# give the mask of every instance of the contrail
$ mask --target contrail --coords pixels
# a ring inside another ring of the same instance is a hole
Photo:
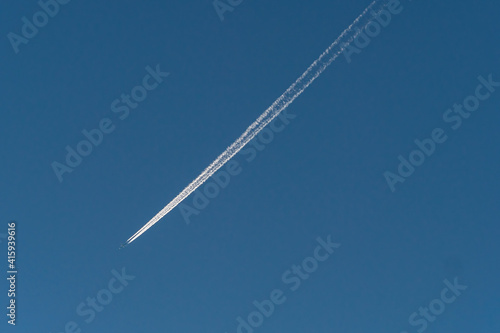
[[[363,27],[370,23],[375,17],[367,14],[372,10],[376,12],[382,10],[386,5],[386,1],[381,1],[381,4],[376,5],[380,0],[375,0],[361,13],[348,28],[344,30],[341,34],[309,67],[268,109],[257,118],[236,141],[232,144],[195,179],[158,213],[131,237],[126,242],[123,246],[128,245],[140,236],[173,209],[199,187],[236,154],[248,143],[268,124],[294,101],[297,97],[301,95],[312,82],[321,75],[324,71],[345,49],[363,30],[359,26]]]

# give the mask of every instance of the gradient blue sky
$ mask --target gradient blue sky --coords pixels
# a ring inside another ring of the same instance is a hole
[[[220,21],[210,1],[71,1],[15,55],[7,38],[9,32],[20,33],[22,16],[30,17],[40,8],[34,0],[1,3],[0,29],[5,34],[1,46],[2,97],[0,198],[4,208],[0,232],[5,232],[8,220],[18,220],[18,324],[14,329],[2,319],[1,332],[64,332],[65,323],[75,321],[84,332],[236,332],[236,318],[254,310],[252,301],[266,299],[274,288],[286,290],[287,301],[254,332],[417,332],[408,322],[409,315],[439,296],[444,280],[457,277],[469,287],[429,328],[426,332],[498,332],[500,204],[499,156],[500,88],[456,132],[443,122],[442,113],[475,91],[478,76],[491,74],[500,82],[500,42],[497,31],[500,4],[493,0],[402,1],[405,10],[349,64],[341,56],[288,110],[298,116],[249,164],[240,156],[235,157],[244,170],[187,226],[177,208],[127,248],[119,252],[118,247],[176,195],[278,97],[368,5],[370,1],[277,1],[246,0]],[[450,138],[392,194],[382,174],[396,169],[399,155],[408,155],[415,147],[413,140],[427,138],[435,127],[444,127]],[[73,147],[84,138],[80,131],[94,128],[107,116],[117,127],[61,184],[55,176],[50,163],[64,160],[66,144]],[[294,293],[280,280],[283,272],[312,254],[317,238],[329,235],[342,246]],[[142,82],[146,66],[157,66],[171,75],[122,122],[110,109],[111,102]],[[75,311],[77,305],[98,293],[121,267],[136,277],[89,325]],[[1,285],[2,304],[7,304],[5,280]],[[6,250],[3,242],[0,258],[5,263]]]

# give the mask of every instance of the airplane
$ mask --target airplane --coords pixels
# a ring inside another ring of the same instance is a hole
[[[125,244],[121,244],[119,248],[120,250],[127,246],[129,244],[123,243]]]

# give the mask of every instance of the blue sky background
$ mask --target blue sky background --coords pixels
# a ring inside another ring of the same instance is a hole
[[[499,279],[499,156],[500,88],[455,132],[441,118],[445,110],[474,92],[479,74],[500,79],[500,45],[497,32],[499,1],[402,1],[405,10],[349,64],[341,56],[288,110],[297,116],[250,164],[240,155],[235,157],[244,170],[187,226],[177,208],[126,249],[117,248],[174,197],[279,96],[367,6],[370,1],[245,1],[220,21],[210,1],[125,1],[71,1],[15,55],[7,38],[9,32],[20,33],[22,16],[30,17],[40,8],[35,1],[4,2],[1,6],[0,29],[4,34],[0,59],[3,84],[2,95],[0,199],[3,205],[1,232],[6,232],[8,220],[18,220],[18,321],[15,329],[2,320],[2,331],[60,333],[68,321],[75,321],[84,332],[236,332],[238,316],[246,317],[254,308],[251,301],[267,299],[274,288],[283,289],[288,300],[254,332],[417,332],[408,322],[409,315],[439,296],[445,279],[457,277],[469,287],[426,331],[431,332],[498,332]],[[408,155],[415,147],[413,140],[427,138],[435,127],[443,127],[450,138],[393,194],[382,177],[386,169],[395,172],[399,155]],[[107,116],[117,127],[61,184],[50,167],[53,161],[64,162],[66,144],[73,147],[84,138],[80,131],[94,128]],[[280,280],[283,272],[312,254],[317,238],[329,235],[342,246],[294,293]],[[111,102],[142,82],[146,66],[158,65],[171,75],[122,122],[110,109]],[[75,311],[77,305],[107,286],[113,268],[137,277],[88,325]],[[1,285],[2,304],[7,305],[5,280]],[[6,272],[6,248],[3,242],[1,262]]]

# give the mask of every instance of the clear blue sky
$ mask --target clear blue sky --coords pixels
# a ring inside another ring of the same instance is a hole
[[[443,120],[444,112],[475,92],[480,74],[500,82],[500,41],[497,34],[500,4],[493,0],[401,1],[404,10],[359,54],[354,54],[350,63],[342,56],[287,110],[296,117],[249,163],[242,154],[235,157],[242,170],[187,226],[178,208],[124,250],[117,248],[174,197],[279,96],[369,4],[369,0],[287,1],[245,0],[221,21],[211,1],[72,1],[59,7],[59,12],[15,53],[7,33],[21,34],[23,15],[31,19],[40,8],[35,0],[2,2],[0,11],[2,95],[0,199],[3,205],[0,233],[5,233],[10,219],[18,222],[17,326],[9,326],[3,309],[1,332],[65,332],[66,323],[74,321],[82,332],[237,332],[237,316],[245,318],[257,308],[251,302],[267,300],[274,289],[282,290],[286,299],[254,332],[416,332],[424,325],[411,326],[408,318],[440,296],[447,279],[469,286],[427,328],[426,332],[498,332],[500,205],[499,155],[500,87],[456,130]],[[416,148],[414,140],[429,138],[434,128],[443,128],[448,139],[392,193],[383,174],[387,171],[397,173],[398,155],[406,157]],[[65,164],[66,146],[74,148],[85,138],[81,131],[94,129],[107,117],[115,128],[60,183],[51,165],[55,161]],[[314,253],[318,237],[327,238],[342,245],[293,292],[281,275]],[[111,109],[112,102],[142,83],[148,67],[171,73],[122,121]],[[99,295],[114,295],[112,301],[93,317],[77,314],[77,307],[91,298],[115,282],[112,270],[136,276],[116,295],[106,290]],[[2,240],[0,256],[1,266],[6,276],[6,243]],[[0,290],[2,309],[8,303],[5,279]]]

